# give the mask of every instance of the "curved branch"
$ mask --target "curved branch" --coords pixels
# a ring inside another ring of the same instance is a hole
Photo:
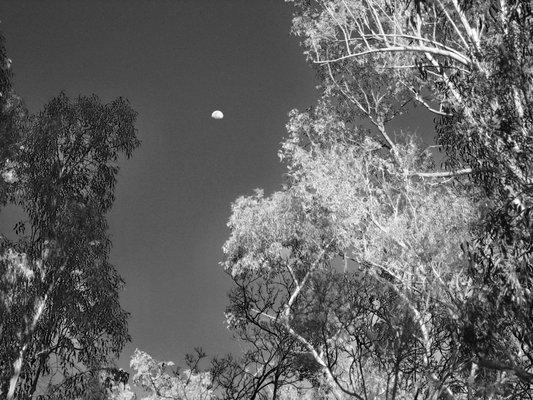
[[[470,58],[446,50],[420,45],[422,46],[394,46],[375,49],[368,50],[361,52],[339,57],[334,59],[322,60],[318,60],[312,61],[316,64],[322,64],[341,61],[352,58],[358,57],[369,54],[385,52],[419,52],[421,53],[439,55],[448,57],[466,66],[470,66],[471,62]]]

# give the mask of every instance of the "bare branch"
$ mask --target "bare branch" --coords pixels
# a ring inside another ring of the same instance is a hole
[[[409,171],[408,176],[415,176],[431,178],[445,178],[471,174],[473,169],[469,168],[453,171],[431,172],[410,172]]]
[[[445,50],[437,48],[420,45],[421,46],[393,46],[368,50],[361,52],[343,56],[337,58],[317,61],[319,60],[312,61],[316,64],[321,64],[337,62],[352,58],[358,57],[369,54],[387,52],[417,52],[426,53],[448,57],[466,66],[472,65],[470,58]]]

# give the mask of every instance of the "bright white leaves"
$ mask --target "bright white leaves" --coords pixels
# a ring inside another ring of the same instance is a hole
[[[17,182],[18,179],[16,174],[15,171],[11,169],[12,170],[7,170],[2,172],[2,178],[5,182],[9,183],[13,183]]]
[[[5,262],[7,266],[7,270],[5,274],[4,273],[4,278],[11,282],[15,282],[17,277],[17,276],[21,276],[26,280],[30,280],[34,275],[34,271],[30,268],[27,256],[25,253],[19,253],[9,247],[0,257],[0,262]]]
[[[135,372],[133,379],[133,383],[137,388],[149,393],[149,396],[141,398],[144,400],[161,400],[165,399],[178,400],[182,399],[195,400],[209,400],[213,398],[213,392],[211,388],[211,377],[209,373],[205,372],[194,373],[192,370],[179,370],[175,368],[174,363],[170,362],[160,362],[154,359],[148,354],[137,349],[134,353],[131,359],[130,366]],[[111,400],[133,400],[138,398],[133,393],[129,385],[116,385],[110,392]]]
[[[475,208],[463,194],[445,185],[434,187],[433,182],[405,178],[402,171],[406,169],[411,170],[425,165],[415,144],[409,143],[397,147],[402,169],[378,152],[379,144],[368,138],[356,144],[339,140],[325,146],[306,146],[307,139],[301,139],[301,132],[312,132],[319,141],[321,131],[331,136],[337,133],[341,139],[342,127],[329,118],[309,119],[296,115],[292,119],[292,135],[283,145],[282,157],[288,163],[291,186],[268,197],[259,192],[255,196],[241,197],[234,203],[229,225],[232,234],[224,246],[226,260],[222,265],[235,276],[245,271],[272,270],[292,256],[286,252],[292,242],[296,241],[303,255],[306,245],[310,253],[316,252],[316,246],[323,246],[325,237],[351,259],[362,260],[393,273],[399,281],[411,284],[417,279],[424,281],[437,267],[442,275],[455,273],[464,262],[462,253],[457,251],[461,243],[469,239],[469,225],[475,216]],[[419,269],[413,272],[414,264]]]
[[[3,169],[1,169],[1,176],[4,181],[8,183],[14,183],[18,181],[18,178],[14,168],[15,167],[15,163],[10,161],[11,160],[6,160],[6,161],[5,165]]]
[[[218,120],[223,118],[224,116],[224,115],[220,110],[216,110],[211,114],[211,118]]]
[[[28,289],[32,282],[35,274],[25,253],[20,253],[10,247],[0,255],[0,264],[3,268],[3,272],[0,276],[0,308],[4,311],[9,311],[13,306],[20,307],[27,303],[27,297],[24,290],[20,290],[21,287]]]

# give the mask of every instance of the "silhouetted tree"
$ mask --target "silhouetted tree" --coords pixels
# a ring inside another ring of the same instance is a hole
[[[123,154],[129,157],[139,144],[134,126],[136,115],[126,100],[119,98],[105,105],[95,96],[81,96],[73,101],[63,93],[49,102],[39,114],[24,118],[17,133],[2,132],[3,141],[11,140],[9,158],[5,155],[2,187],[7,187],[9,201],[23,210],[26,218],[17,225],[18,240],[14,241],[3,236],[0,245],[1,286],[0,325],[2,340],[0,346],[0,391],[7,398],[28,399],[38,394],[43,398],[75,398],[82,395],[101,372],[113,367],[113,361],[129,338],[127,331],[127,313],[120,307],[118,295],[123,283],[109,259],[111,244],[108,236],[106,215],[113,203],[119,156]]]

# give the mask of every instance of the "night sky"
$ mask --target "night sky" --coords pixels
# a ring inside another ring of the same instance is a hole
[[[131,313],[129,326],[133,341],[124,351],[120,364],[126,366],[135,347],[142,349],[159,359],[181,361],[183,354],[200,345],[211,354],[234,350],[223,316],[230,282],[217,262],[222,260],[221,248],[229,233],[226,226],[232,201],[260,186],[268,193],[279,188],[284,167],[276,158],[279,145],[286,132],[287,113],[293,108],[305,109],[316,102],[314,74],[306,63],[297,39],[289,35],[292,10],[282,0],[34,1],[4,0],[0,6],[1,24],[15,77],[15,88],[32,111],[37,111],[62,89],[70,96],[95,93],[108,102],[119,95],[128,98],[139,115],[137,126],[142,144],[131,160],[122,163],[110,225],[113,243],[112,260],[127,284],[122,296],[123,307]],[[0,231],[7,231],[16,218],[4,212],[0,216]],[[214,109],[221,109],[226,116],[221,121],[209,118]]]

